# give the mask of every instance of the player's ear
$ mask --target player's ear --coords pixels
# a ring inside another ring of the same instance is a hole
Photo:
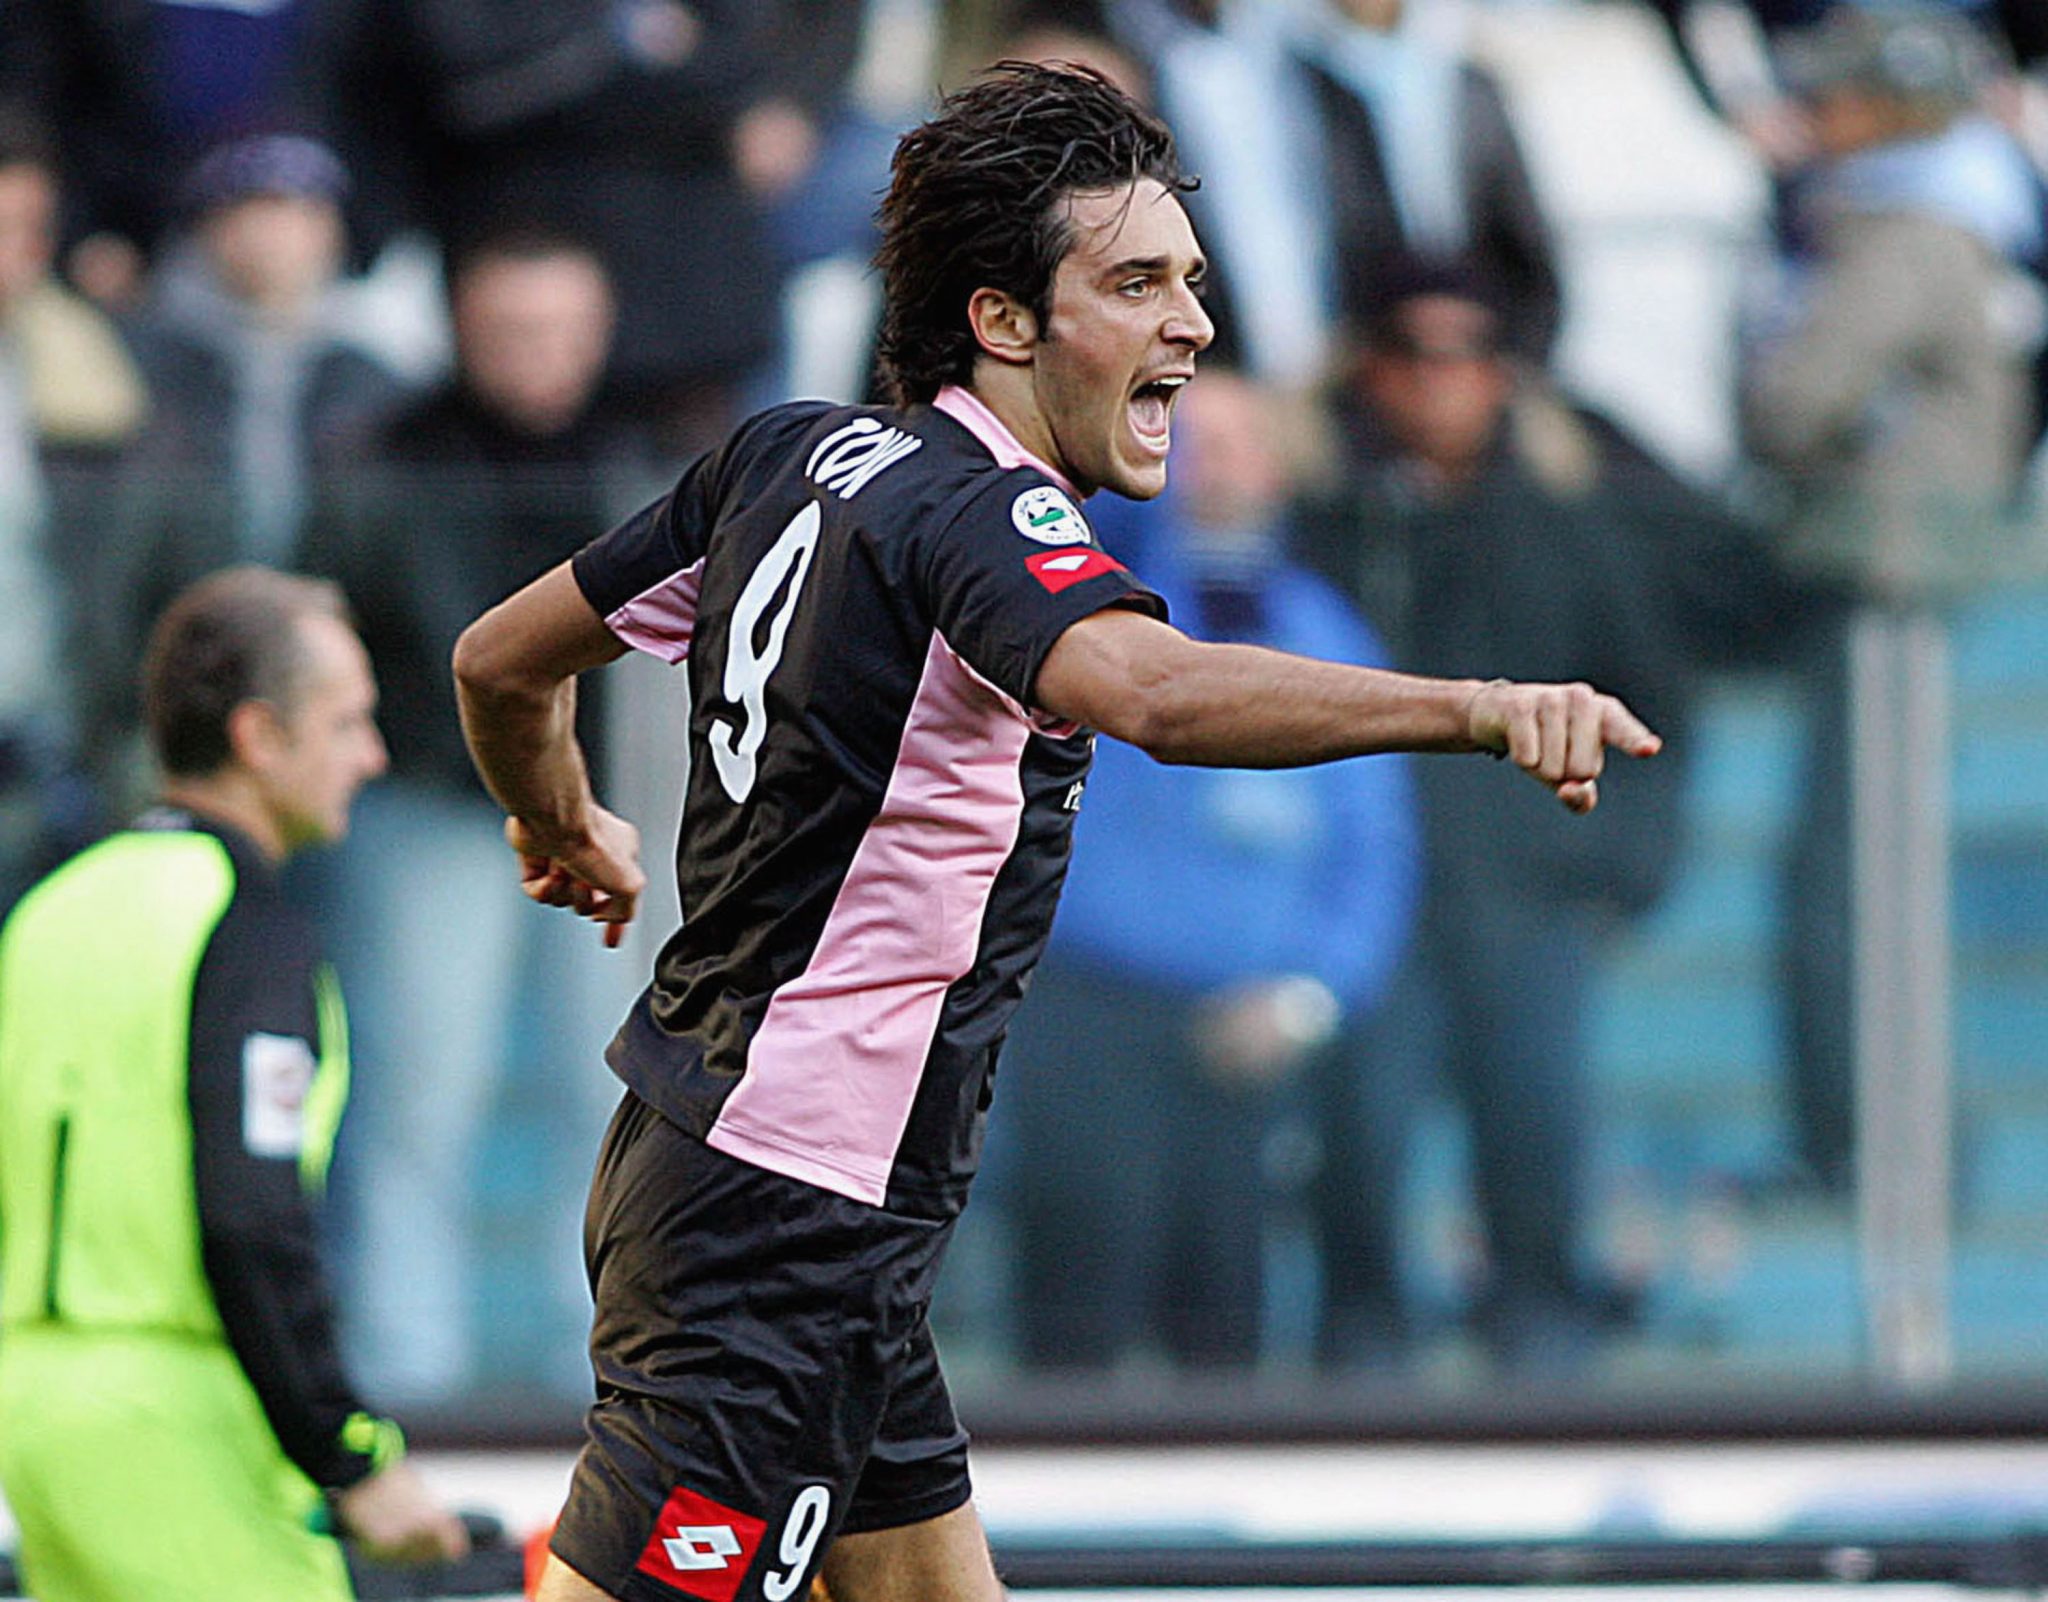
[[[1011,365],[1026,365],[1032,360],[1040,334],[1037,318],[1031,308],[1002,290],[982,286],[971,295],[968,310],[970,326],[981,349],[996,360]]]

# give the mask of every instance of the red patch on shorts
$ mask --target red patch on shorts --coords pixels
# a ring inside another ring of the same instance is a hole
[[[636,1566],[638,1571],[705,1602],[731,1602],[755,1555],[766,1526],[762,1520],[745,1515],[680,1486],[672,1491],[657,1519],[653,1533]]]
[[[1057,594],[1074,584],[1106,573],[1128,571],[1123,565],[1101,550],[1089,548],[1040,553],[1026,559],[1026,567],[1050,592]]]

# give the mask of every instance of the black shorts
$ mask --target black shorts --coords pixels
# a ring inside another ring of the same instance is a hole
[[[552,1550],[596,1585],[629,1602],[671,1602],[679,1595],[715,1602],[785,1602],[799,1597],[835,1535],[897,1527],[948,1513],[968,1500],[967,1444],[942,1376],[925,1314],[950,1224],[894,1214],[746,1164],[701,1144],[629,1094],[613,1121],[599,1156],[586,1222],[586,1249],[596,1301],[592,1346],[598,1393]]]

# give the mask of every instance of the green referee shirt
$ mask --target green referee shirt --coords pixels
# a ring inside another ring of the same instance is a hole
[[[398,1451],[396,1428],[369,1419],[344,1376],[312,1217],[348,1088],[346,1028],[338,988],[304,921],[280,896],[274,870],[239,832],[163,808],[66,863],[24,896],[0,933],[0,1342],[14,1329],[122,1331],[227,1342],[249,1379],[285,1453],[319,1486],[350,1485]]]

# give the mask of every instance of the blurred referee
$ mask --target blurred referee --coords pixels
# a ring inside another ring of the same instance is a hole
[[[333,585],[244,567],[204,579],[171,604],[151,637],[143,676],[148,730],[164,779],[159,807],[55,871],[23,897],[0,933],[0,1485],[19,1524],[25,1583],[40,1602],[339,1602],[352,1592],[329,1518],[385,1562],[459,1557],[467,1538],[405,1461],[398,1426],[365,1411],[342,1374],[312,1216],[347,1091],[347,1042],[340,994],[305,925],[278,893],[277,866],[296,849],[341,838],[357,788],[384,769],[370,666]]]

